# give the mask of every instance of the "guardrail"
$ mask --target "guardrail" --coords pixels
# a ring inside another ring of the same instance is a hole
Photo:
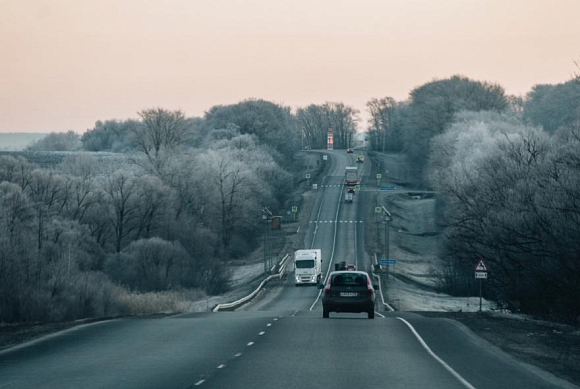
[[[388,311],[395,311],[395,309],[389,304],[385,302],[382,290],[382,284],[380,276],[376,275],[373,271],[373,276],[377,278],[379,281],[379,291],[381,299],[382,304],[386,307]],[[378,264],[376,253],[375,252],[374,257],[375,264]]]
[[[280,268],[278,274],[271,275],[264,279],[260,284],[253,292],[246,296],[240,299],[230,303],[219,304],[211,311],[216,312],[222,310],[229,310],[234,309],[240,306],[254,298],[263,287],[266,283],[275,278],[281,279],[285,272],[287,267],[286,261],[290,258],[290,254],[286,254],[279,264]]]

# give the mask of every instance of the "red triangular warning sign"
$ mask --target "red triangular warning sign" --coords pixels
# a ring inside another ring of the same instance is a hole
[[[475,269],[476,272],[487,272],[487,268],[484,263],[483,260],[480,260]]]

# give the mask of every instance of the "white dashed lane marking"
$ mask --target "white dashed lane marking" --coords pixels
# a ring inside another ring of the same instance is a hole
[[[269,323],[268,322],[267,327],[269,327],[273,324]]]
[[[205,380],[200,380],[193,385],[195,386],[199,386],[205,382]]]
[[[224,364],[222,364],[218,366],[217,369],[222,369],[227,365]]]
[[[322,221],[309,221],[310,224],[319,224],[330,223],[334,223],[336,222],[333,220],[326,220]],[[338,223],[363,223],[363,221],[362,220],[358,221],[360,220],[351,221],[353,220],[342,220],[338,221],[335,221]]]
[[[265,334],[265,331],[262,331],[258,334],[261,336]]]
[[[236,357],[236,358],[241,356],[242,354],[243,353],[238,353],[233,356]]]
[[[255,342],[250,342],[246,345],[248,346],[252,346],[254,343]]]

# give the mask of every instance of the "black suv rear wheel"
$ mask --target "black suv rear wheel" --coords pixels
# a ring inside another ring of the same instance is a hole
[[[375,315],[375,313],[373,309],[372,309],[368,311],[368,319],[374,319]]]

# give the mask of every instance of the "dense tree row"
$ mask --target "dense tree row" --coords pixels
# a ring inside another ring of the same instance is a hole
[[[407,102],[397,103],[388,98],[371,100],[368,104],[371,115],[370,127],[372,144],[375,149],[404,151],[422,170],[433,188],[441,193],[445,206],[446,237],[442,254],[448,261],[448,266],[442,274],[441,283],[446,292],[464,295],[474,293],[473,268],[478,259],[484,259],[492,271],[487,284],[488,296],[505,303],[508,307],[577,324],[580,319],[580,308],[575,298],[580,292],[580,172],[580,83],[574,80],[558,85],[538,85],[523,99],[506,96],[500,86],[454,77],[447,80],[435,81],[416,88]]]
[[[76,151],[80,150],[82,146],[79,135],[72,131],[69,131],[65,133],[59,133],[53,132],[33,142],[27,148],[28,151]]]
[[[226,260],[248,254],[255,248],[262,232],[261,209],[266,206],[273,210],[280,209],[292,189],[290,172],[278,163],[284,137],[290,137],[287,147],[297,143],[292,118],[287,109],[267,102],[248,101],[235,106],[217,107],[203,120],[185,118],[182,112],[153,109],[140,111],[140,121],[110,122],[100,123],[82,138],[84,144],[97,149],[101,147],[127,151],[124,158],[98,158],[90,154],[73,154],[52,168],[40,168],[23,158],[0,156],[0,321],[56,320],[108,314],[120,311],[119,288],[143,292],[202,287],[207,293],[221,293],[227,286],[229,276],[225,264]],[[277,129],[273,135],[268,128]]]
[[[431,138],[441,134],[452,121],[456,113],[463,110],[478,111],[491,111],[502,112],[508,108],[508,101],[502,86],[483,82],[470,80],[461,76],[454,76],[448,79],[433,81],[418,87],[411,91],[409,101],[398,103],[390,97],[370,100],[367,104],[371,116],[369,130],[369,136],[372,148],[376,150],[403,151],[409,156],[409,161],[420,171],[426,167]]]
[[[342,103],[326,103],[322,105],[310,105],[304,108],[299,108],[296,113],[297,125],[302,134],[304,144],[314,148],[326,148],[327,144],[327,136],[329,127],[333,129],[334,148],[346,148],[351,146],[353,137],[355,133],[358,111]]]

